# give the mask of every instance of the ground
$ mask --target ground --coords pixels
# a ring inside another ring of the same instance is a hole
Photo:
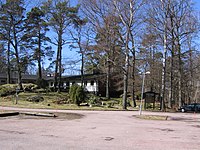
[[[63,110],[25,109],[4,107],[0,107],[0,111],[2,112],[6,110],[12,111],[17,109],[17,111],[29,111],[46,112],[50,111],[56,113],[81,114],[81,117],[71,119],[61,118],[34,118],[12,117],[0,118],[1,125],[0,126],[0,150],[57,150],[123,150],[160,150],[158,149],[167,150],[196,150],[200,149],[200,114],[186,113],[169,113],[151,112],[143,111],[141,115],[151,115],[168,116],[166,120],[148,120],[137,118],[138,111],[77,111]]]

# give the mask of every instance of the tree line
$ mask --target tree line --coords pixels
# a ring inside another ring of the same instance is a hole
[[[54,0],[42,1],[41,5],[33,7],[27,13],[25,0],[7,0],[1,1],[0,14],[0,58],[1,72],[7,72],[7,83],[10,83],[11,71],[16,71],[17,73],[19,87],[22,88],[21,78],[23,73],[27,73],[28,67],[33,66],[37,67],[38,82],[42,82],[44,71],[42,67],[42,63],[45,59],[49,59],[52,63],[54,74],[55,89],[59,91],[62,83],[61,79],[64,72],[63,53],[68,53],[64,48],[66,44],[70,49],[76,51],[80,54],[80,70],[82,85],[84,85],[84,74],[89,73],[105,73],[106,76],[104,80],[105,86],[106,97],[109,98],[118,93],[123,95],[123,108],[127,109],[127,99],[130,94],[135,107],[136,105],[135,99],[141,92],[141,85],[142,75],[148,71],[151,73],[146,75],[145,84],[145,89],[160,93],[161,109],[179,107],[185,103],[195,102],[199,101],[200,63],[200,56],[198,46],[198,41],[199,25],[197,13],[194,9],[194,5],[191,1],[185,0],[156,0],[152,1],[142,0],[79,0],[77,6],[71,6],[69,0]],[[53,33],[55,37],[49,37],[47,33]],[[58,49],[52,49],[51,45]]]

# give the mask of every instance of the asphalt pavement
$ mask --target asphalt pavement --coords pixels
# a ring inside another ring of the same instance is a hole
[[[56,110],[34,109],[13,108],[7,107],[0,107],[0,112],[10,111],[27,112],[40,112],[47,113],[45,112],[58,113],[66,113],[81,114],[82,117],[73,119],[57,118],[23,118],[16,116],[0,117],[0,150],[200,150],[200,113],[196,114],[192,113],[167,113],[143,111],[141,115],[157,115],[168,116],[166,120],[145,120],[135,117],[140,113],[137,111],[88,111]]]

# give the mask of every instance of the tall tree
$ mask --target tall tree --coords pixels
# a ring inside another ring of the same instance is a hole
[[[104,67],[101,67],[105,69],[99,69],[106,74],[106,95],[105,95],[108,99],[110,98],[111,86],[111,74],[115,72],[112,71],[113,66],[116,66],[116,61],[118,57],[116,57],[121,55],[119,53],[119,47],[117,50],[118,44],[119,46],[118,40],[119,42],[119,35],[117,35],[119,32],[119,28],[118,23],[119,19],[115,16],[113,4],[111,0],[107,1],[108,0],[97,0],[99,1],[91,0],[82,0],[81,3],[82,9],[85,15],[88,19],[89,21],[89,25],[93,26],[93,31],[95,36],[95,40],[93,44],[90,48],[92,47],[94,51],[93,50],[94,55],[92,56],[97,56],[96,54],[97,52],[99,57],[97,59],[104,62]],[[116,56],[115,60],[113,56]]]
[[[17,70],[18,74],[18,84],[20,89],[22,89],[22,68],[23,63],[20,59],[20,57],[23,57],[20,48],[22,40],[22,34],[24,29],[23,25],[24,21],[24,1],[22,0],[7,0],[5,4],[2,5],[1,10],[4,23],[5,24],[9,25],[8,27],[0,31],[4,31],[0,33],[2,37],[8,41],[8,45],[12,45],[13,49],[14,49],[14,53],[16,61]],[[6,33],[5,35],[5,30],[7,34],[8,33],[7,35]]]
[[[150,9],[148,13],[150,17],[149,22],[157,31],[160,35],[160,39],[162,40],[163,48],[163,66],[162,87],[161,94],[162,100],[162,104],[161,109],[164,110],[164,105],[167,97],[166,93],[169,93],[168,107],[172,107],[172,100],[180,107],[183,102],[183,91],[184,79],[183,81],[184,71],[183,67],[184,65],[184,54],[187,52],[185,44],[187,43],[187,36],[193,34],[196,30],[196,21],[195,17],[193,13],[192,6],[190,2],[186,0],[159,0],[157,1],[152,1]],[[167,70],[170,70],[170,80],[167,81],[168,75]],[[171,52],[171,57],[167,57],[167,53],[169,56]],[[170,81],[170,84],[167,82]]]
[[[142,22],[139,21],[141,21],[137,15],[141,17],[142,12],[140,11],[145,2],[144,0],[141,1],[137,0],[124,0],[126,1],[118,0],[113,0],[113,3],[115,7],[116,11],[116,13],[119,17],[122,23],[122,33],[123,31],[121,38],[123,42],[125,56],[124,71],[124,81],[123,100],[123,109],[126,109],[127,107],[127,100],[128,84],[129,66],[130,66],[129,61],[130,63],[129,57],[130,59],[130,52],[132,52],[133,58],[133,68],[135,65],[135,48],[136,36],[135,38],[136,29],[140,26]],[[135,75],[135,70],[134,68],[132,73],[133,77],[133,87],[134,85]],[[133,88],[133,102],[135,97],[134,92],[134,87]]]
[[[5,58],[6,53],[5,55],[6,52],[5,51],[4,44],[2,43],[0,43],[0,66],[1,70],[0,68],[0,73],[2,73],[6,71],[6,67],[5,69],[6,63],[6,58],[5,60],[6,56]]]
[[[52,43],[57,46],[57,54],[55,64],[55,75],[54,82],[55,90],[58,85],[58,91],[60,91],[61,85],[62,67],[62,52],[63,46],[67,44],[67,42],[63,37],[65,33],[68,26],[72,23],[72,19],[76,17],[78,10],[79,7],[78,6],[74,7],[71,7],[68,0],[50,0],[46,2],[44,2],[42,7],[45,13],[46,15],[47,13],[47,19],[49,23],[49,24],[55,32],[57,36],[54,43],[53,41]]]
[[[97,41],[97,49],[95,50],[99,50],[103,57],[101,58],[105,59],[105,63],[106,81],[106,96],[109,100],[110,99],[110,95],[111,89],[113,86],[112,84],[111,86],[111,81],[114,80],[115,76],[114,74],[118,72],[121,69],[116,69],[116,66],[120,67],[120,63],[119,59],[121,55],[120,45],[119,26],[118,24],[119,18],[113,15],[108,15],[108,16],[104,18],[104,23],[101,28],[100,26],[97,30],[96,43]]]
[[[10,48],[11,44],[10,45],[11,35],[11,26],[10,22],[7,18],[4,10],[2,7],[3,3],[1,1],[0,17],[0,21],[1,19],[0,24],[1,31],[2,35],[1,33],[2,38],[1,36],[1,41],[3,41],[7,43],[7,53],[6,57],[7,61],[7,72],[6,70],[7,76],[7,83],[9,84],[11,81],[10,63],[10,50],[11,52]],[[7,39],[4,38],[5,35],[7,35]]]
[[[73,19],[74,27],[75,27],[75,31],[74,33],[74,29],[70,30],[69,31],[71,35],[73,42],[74,43],[70,46],[73,48],[78,49],[78,53],[80,53],[81,57],[81,86],[83,86],[84,82],[84,64],[85,52],[85,48],[86,50],[89,44],[89,39],[86,37],[84,37],[85,35],[84,35],[84,31],[83,29],[84,27],[87,23],[88,22],[86,18],[83,18],[83,19],[79,16],[77,16],[77,17]],[[85,38],[85,40],[83,39]],[[86,35],[87,36],[87,33]]]
[[[26,29],[24,37],[23,37],[26,42],[26,47],[33,49],[33,56],[32,60],[36,60],[38,67],[38,81],[42,81],[42,66],[41,64],[44,59],[45,56],[48,56],[49,58],[53,57],[53,51],[51,51],[51,47],[46,45],[47,42],[50,42],[50,39],[46,36],[46,32],[49,31],[47,22],[44,19],[45,15],[43,11],[39,8],[37,7],[33,7],[30,12],[27,13],[27,17],[25,21],[26,23],[25,25]]]

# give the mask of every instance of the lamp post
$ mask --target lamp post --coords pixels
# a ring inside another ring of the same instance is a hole
[[[141,98],[139,110],[139,115],[143,114],[142,113],[142,102],[143,98],[144,86],[145,76],[146,74],[150,74],[150,72],[149,71],[141,73],[142,75],[142,89]]]

